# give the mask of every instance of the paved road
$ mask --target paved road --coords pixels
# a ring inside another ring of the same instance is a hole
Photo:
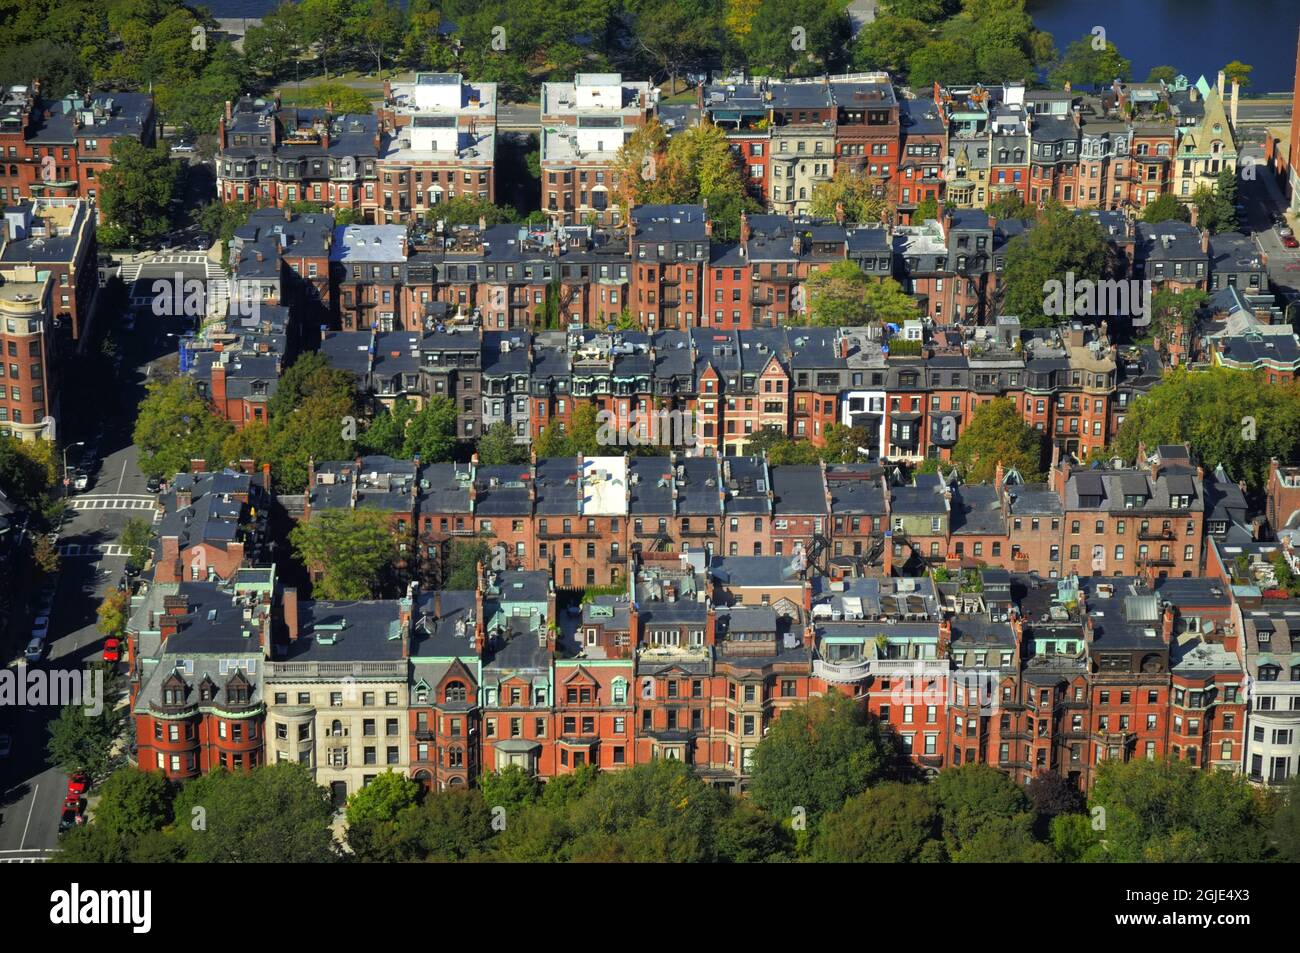
[[[91,481],[86,490],[69,498],[73,516],[60,531],[59,544],[64,553],[51,615],[46,657],[39,664],[50,670],[77,667],[101,656],[103,636],[96,629],[96,609],[109,589],[123,576],[126,560],[116,543],[129,518],[149,517],[147,483],[137,464],[138,452],[131,442],[132,416],[105,420],[88,468]],[[46,763],[47,724],[58,715],[57,705],[23,707],[0,707],[0,725],[13,736],[13,756],[0,763],[0,863],[44,861],[57,845],[59,821],[68,777]],[[123,342],[129,365],[135,367],[133,378],[120,385],[127,394],[125,402],[134,408],[149,360],[167,349],[167,343],[152,325],[137,325],[137,330]],[[68,423],[75,432],[81,426],[88,437],[93,422]]]
[[[541,128],[540,115],[540,104],[503,104],[498,104],[497,121],[497,128],[504,130],[518,129],[523,130],[537,130]]]
[[[1261,250],[1266,257],[1269,278],[1275,288],[1285,294],[1300,290],[1300,249],[1289,249],[1284,246],[1276,228],[1272,223],[1275,215],[1286,210],[1286,202],[1271,173],[1262,163],[1262,147],[1250,143],[1241,149],[1242,160],[1253,158],[1261,163],[1255,168],[1256,176],[1254,180],[1244,179],[1238,182],[1238,198],[1247,209],[1242,225],[1244,230],[1254,234]],[[1292,228],[1297,224],[1293,218],[1291,222]]]

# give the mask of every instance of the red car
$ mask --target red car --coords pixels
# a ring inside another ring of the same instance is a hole
[[[65,798],[64,807],[64,811],[72,811],[80,814],[82,807],[82,800],[80,796],[69,793]]]
[[[103,654],[103,660],[107,662],[118,662],[120,658],[120,641],[116,638],[106,638]]]
[[[1282,241],[1285,247],[1292,249],[1300,247],[1300,241],[1293,235],[1287,235],[1282,237]]]
[[[76,798],[78,800],[86,796],[89,786],[89,780],[86,775],[78,773],[70,776],[68,783],[67,794],[68,799]]]

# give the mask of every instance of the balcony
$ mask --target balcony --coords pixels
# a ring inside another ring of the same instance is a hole
[[[1140,530],[1138,534],[1138,539],[1146,541],[1171,541],[1177,538],[1176,533],[1171,529],[1167,530]]]
[[[859,681],[869,676],[871,672],[871,661],[865,661],[846,663],[834,663],[816,659],[813,662],[813,675],[830,682],[843,683]]]

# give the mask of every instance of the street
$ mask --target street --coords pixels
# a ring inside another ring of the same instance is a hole
[[[58,535],[61,567],[49,625],[46,655],[38,664],[50,670],[78,667],[101,656],[103,637],[96,628],[96,611],[103,598],[123,575],[127,560],[116,543],[130,518],[152,518],[152,497],[137,464],[138,452],[131,441],[134,413],[150,361],[175,346],[149,323],[142,323],[123,341],[124,365],[135,368],[129,380],[121,382],[130,417],[69,423],[75,435],[94,445],[87,489],[68,498],[73,513]],[[18,863],[46,861],[58,842],[58,827],[68,780],[65,773],[46,764],[47,724],[59,715],[57,705],[0,707],[0,730],[13,736],[11,757],[0,762],[0,863]],[[100,437],[93,436],[98,423],[103,426]]]

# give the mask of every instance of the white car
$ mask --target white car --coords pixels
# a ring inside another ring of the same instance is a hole
[[[27,662],[32,663],[39,662],[44,653],[45,645],[42,639],[33,638],[28,644],[23,655]]]
[[[193,143],[183,140],[179,140],[170,144],[170,151],[180,153],[192,153],[196,150]]]

